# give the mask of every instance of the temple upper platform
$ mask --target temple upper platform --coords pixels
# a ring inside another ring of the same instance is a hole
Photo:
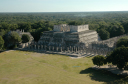
[[[56,32],[79,32],[89,30],[89,25],[88,24],[84,25],[77,25],[79,26],[73,25],[62,24],[60,25],[54,25],[54,27],[53,31]]]

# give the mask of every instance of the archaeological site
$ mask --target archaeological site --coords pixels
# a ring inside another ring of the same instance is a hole
[[[20,48],[22,49],[36,51],[43,51],[58,52],[58,53],[60,52],[67,55],[83,56],[94,55],[103,55],[105,56],[111,51],[115,48],[115,43],[116,45],[117,40],[126,35],[122,35],[122,36],[115,37],[105,40],[101,40],[97,32],[93,30],[89,30],[89,26],[88,24],[84,25],[73,25],[62,24],[58,25],[54,25],[53,31],[45,31],[41,36],[39,41],[38,42],[34,42],[33,40],[27,43],[24,43],[20,44]]]

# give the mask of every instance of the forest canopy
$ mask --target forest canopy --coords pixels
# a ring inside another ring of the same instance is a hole
[[[124,12],[67,12],[43,13],[0,13],[0,36],[4,36],[7,32],[11,30],[22,29],[23,31],[23,28],[25,32],[30,32],[33,36],[35,41],[38,41],[40,37],[40,36],[44,31],[48,31],[52,30],[54,25],[60,24],[64,24],[77,25],[89,24],[89,29],[91,30],[95,30],[99,33],[100,33],[99,35],[103,36],[102,39],[104,40],[113,37],[128,33],[128,12],[126,11]],[[104,31],[105,33],[105,34],[103,33]]]

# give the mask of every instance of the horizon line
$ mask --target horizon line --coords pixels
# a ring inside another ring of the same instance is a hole
[[[124,11],[68,11],[62,12],[64,11],[60,12],[0,12],[1,13],[67,13],[80,12],[128,12],[128,10]]]

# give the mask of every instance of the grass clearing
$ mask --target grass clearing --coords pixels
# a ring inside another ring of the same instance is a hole
[[[88,68],[93,66],[92,61],[92,57],[88,57],[76,59],[73,59],[67,56],[62,55],[50,54],[38,53],[34,52],[18,51],[11,51],[9,52],[4,52],[0,53],[0,84],[98,84],[107,83],[109,84],[110,82],[113,83],[116,81],[121,80],[121,78],[112,74],[110,74],[104,71],[98,71]]]

